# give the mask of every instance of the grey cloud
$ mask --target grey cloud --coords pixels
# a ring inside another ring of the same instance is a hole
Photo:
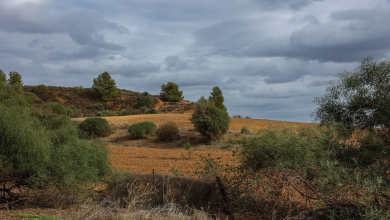
[[[171,71],[175,72],[191,70],[198,71],[204,71],[208,69],[208,66],[209,62],[206,58],[202,57],[197,57],[193,59],[182,60],[177,56],[169,56],[164,59],[165,69],[167,71]]]
[[[101,53],[99,50],[99,48],[87,46],[83,46],[79,48],[79,49],[68,52],[64,52],[59,50],[56,50],[50,53],[49,52],[48,59],[51,60],[67,60],[84,59],[89,58],[96,57]]]
[[[294,10],[298,10],[315,2],[324,1],[322,0],[252,0],[254,1],[259,5],[260,9],[269,9],[273,10],[278,9],[283,7],[287,7]]]
[[[98,33],[98,28],[108,29],[117,31],[120,33],[128,33],[128,30],[124,27],[119,25],[114,22],[106,22],[100,12],[89,10],[82,10],[82,11],[59,15],[55,13],[48,13],[48,11],[55,10],[59,10],[54,3],[46,5],[42,4],[24,3],[12,8],[1,7],[0,12],[0,30],[11,32],[19,32],[29,34],[42,34],[65,33],[71,37],[73,41],[80,45],[84,45],[111,50],[123,50],[125,47],[105,40],[103,35]]]

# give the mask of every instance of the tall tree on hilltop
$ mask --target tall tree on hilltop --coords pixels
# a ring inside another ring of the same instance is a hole
[[[160,99],[164,101],[175,102],[176,102],[180,101],[184,99],[183,92],[178,89],[179,88],[178,85],[172,82],[169,82],[165,85],[164,83],[161,87]]]
[[[218,86],[214,86],[210,96],[209,95],[209,100],[214,103],[215,107],[216,107],[222,110],[227,111],[226,106],[222,103],[224,102],[224,98],[222,94],[222,92]]]
[[[118,91],[115,80],[111,78],[110,74],[107,72],[105,72],[101,74],[96,78],[94,78],[92,87],[94,90],[100,97],[103,101],[110,101],[114,99],[117,95]]]

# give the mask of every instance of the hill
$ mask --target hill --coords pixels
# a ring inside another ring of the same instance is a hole
[[[105,110],[109,110],[117,112],[120,115],[136,115],[144,113],[139,109],[135,108],[136,100],[142,94],[138,92],[120,89],[116,98],[112,101],[103,101],[99,99],[91,88],[86,88],[80,89],[77,87],[64,87],[46,86],[47,89],[40,89],[39,86],[23,86],[24,92],[30,92],[36,94],[40,100],[35,103],[36,106],[42,106],[50,102],[57,102],[67,107],[75,106],[79,111],[76,117],[89,117],[96,116],[97,112]],[[156,106],[153,108],[160,112],[166,113],[167,112],[180,113],[192,111],[195,106],[193,103],[187,101],[175,102],[170,103],[161,101],[158,95],[151,95]]]

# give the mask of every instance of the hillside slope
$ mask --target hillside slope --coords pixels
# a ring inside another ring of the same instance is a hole
[[[37,86],[23,86],[24,92],[30,92],[36,94],[41,100],[34,104],[38,107],[42,106],[50,102],[57,102],[67,107],[75,106],[79,111],[78,117],[89,117],[96,116],[97,112],[105,110],[122,111],[122,115],[134,115],[141,114],[140,110],[134,108],[137,99],[142,93],[121,89],[120,89],[116,98],[112,101],[103,101],[99,99],[91,88],[84,88],[83,92],[78,91],[76,87],[63,87],[47,86],[47,91],[42,92],[36,90]],[[186,101],[171,103],[161,101],[158,95],[152,95],[153,100],[156,105],[154,108],[160,112],[185,112],[192,111],[195,106],[193,103]]]

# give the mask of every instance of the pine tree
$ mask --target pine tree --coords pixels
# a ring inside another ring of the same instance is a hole
[[[227,110],[224,104],[223,105],[224,99],[222,92],[218,86],[214,86],[212,91],[210,97],[209,95],[209,100],[214,103],[215,107],[216,107],[222,110],[227,111]]]
[[[160,99],[164,101],[175,102],[176,102],[180,101],[184,99],[183,92],[178,90],[178,85],[172,82],[169,82],[165,85],[164,83],[161,87]]]
[[[6,75],[0,68],[0,84],[7,83]]]
[[[117,95],[118,93],[118,89],[117,89],[115,80],[111,78],[110,74],[107,72],[105,72],[101,74],[96,78],[94,78],[92,87],[102,100],[106,101],[110,101],[114,99]]]

